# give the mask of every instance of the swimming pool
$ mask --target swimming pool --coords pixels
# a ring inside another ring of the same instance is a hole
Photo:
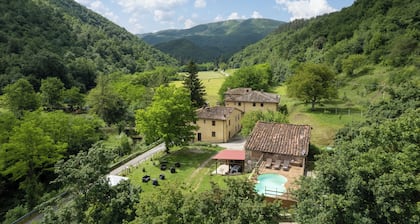
[[[262,174],[257,177],[257,183],[255,186],[255,190],[256,190],[258,194],[268,196],[277,196],[281,195],[286,192],[285,183],[287,182],[287,178],[281,175],[277,174]]]

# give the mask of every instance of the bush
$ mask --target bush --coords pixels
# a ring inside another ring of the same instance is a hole
[[[22,205],[19,205],[9,210],[8,211],[5,216],[5,220],[2,222],[5,224],[13,223],[15,221],[27,213],[28,213],[28,209]]]

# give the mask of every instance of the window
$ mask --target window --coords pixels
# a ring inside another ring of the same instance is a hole
[[[212,126],[215,126],[216,125],[216,121],[213,120],[212,122]]]
[[[264,107],[264,103],[261,103],[260,106],[263,107]]]
[[[229,122],[229,127],[231,125],[231,121],[229,119],[228,124]]]
[[[238,102],[238,105],[241,106],[241,102]]]
[[[253,104],[253,107],[257,106],[256,105],[255,101]]]
[[[212,132],[212,137],[216,137],[216,132]]]

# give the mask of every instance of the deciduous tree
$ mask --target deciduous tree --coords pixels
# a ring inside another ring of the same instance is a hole
[[[55,182],[63,184],[69,192],[69,198],[71,201],[57,209],[48,208],[43,223],[106,223],[124,223],[130,221],[135,218],[134,206],[139,200],[140,189],[131,185],[128,181],[123,181],[115,186],[111,186],[108,180],[105,176],[109,169],[109,163],[113,160],[114,155],[105,149],[98,143],[87,152],[81,152],[75,156],[71,156],[67,161],[59,161],[56,166],[56,172],[58,176]]]
[[[242,135],[247,136],[251,133],[255,125],[258,121],[272,122],[283,123],[288,123],[288,120],[286,115],[280,112],[274,111],[263,112],[261,111],[251,111],[253,112],[246,113],[242,119],[241,122],[242,127],[241,132]]]
[[[42,185],[39,183],[38,178],[41,173],[44,169],[51,168],[62,156],[65,151],[66,144],[60,144],[56,143],[40,128],[32,121],[27,121],[14,128],[8,143],[4,144],[0,147],[0,170],[3,175],[10,175],[10,178],[15,181],[20,180],[20,188],[24,190],[26,195],[26,201],[29,208],[33,208],[37,204],[40,194]]]
[[[307,63],[300,66],[297,70],[295,75],[291,77],[288,81],[287,88],[287,94],[292,97],[295,97],[302,100],[306,103],[311,103],[311,109],[314,110],[316,103],[318,103],[323,99],[328,99],[333,98],[337,96],[337,89],[334,85],[335,77],[333,72],[326,65],[320,64]]]
[[[268,91],[272,84],[272,74],[270,65],[266,64],[260,64],[256,65],[247,67],[243,67],[235,71],[233,75],[227,77],[219,90],[219,94],[222,98],[225,92],[230,88],[237,88],[242,87],[251,88],[255,90],[259,90]]]
[[[64,85],[61,81],[61,80],[56,77],[49,77],[47,78],[42,80],[40,89],[41,95],[41,100],[42,106],[44,106],[47,110],[51,110],[58,109],[62,107],[63,94],[64,90]]]
[[[31,111],[36,110],[39,106],[39,100],[38,96],[35,92],[33,86],[25,79],[19,79],[14,83],[7,86],[3,90],[5,95],[6,105],[14,114],[18,116],[22,116],[24,110]]]
[[[87,103],[90,108],[89,109],[92,113],[96,114],[109,124],[116,123],[124,119],[127,111],[127,106],[125,102],[111,87],[111,77],[104,75],[100,75],[97,79],[97,86],[88,93],[87,99]]]
[[[195,136],[193,131],[197,128],[193,123],[196,119],[196,114],[189,97],[188,91],[184,88],[178,88],[172,85],[167,87],[162,86],[157,88],[151,105],[145,109],[138,110],[136,113],[136,128],[139,133],[143,134],[147,142],[152,142],[163,138],[168,151],[171,146],[187,144]]]

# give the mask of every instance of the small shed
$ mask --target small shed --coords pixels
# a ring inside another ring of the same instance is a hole
[[[245,150],[240,150],[226,149],[221,151],[212,158],[212,159],[217,160],[216,165],[216,171],[218,166],[218,161],[228,166],[228,173],[230,173],[233,171],[240,172],[238,171],[244,170],[245,160]],[[240,170],[238,170],[238,165],[239,167]]]

